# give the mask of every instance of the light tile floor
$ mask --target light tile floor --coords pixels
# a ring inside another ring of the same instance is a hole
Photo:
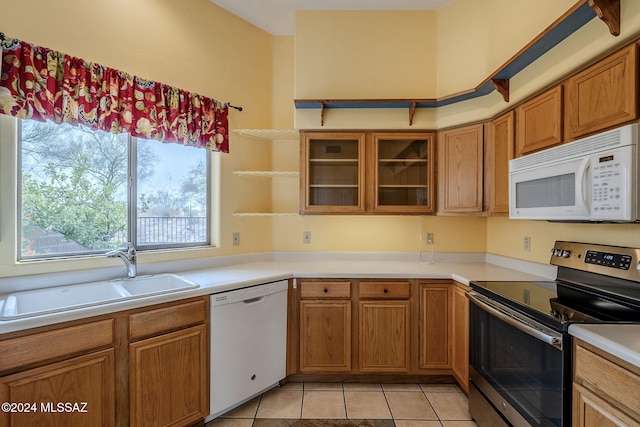
[[[476,423],[470,417],[467,398],[455,384],[369,384],[347,383],[289,383],[283,386],[275,388],[231,411],[207,423],[205,427],[402,427],[476,427]]]

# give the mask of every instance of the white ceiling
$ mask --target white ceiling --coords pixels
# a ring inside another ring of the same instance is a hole
[[[435,10],[455,0],[210,0],[215,4],[223,8],[273,35],[294,35],[294,11],[299,10]]]

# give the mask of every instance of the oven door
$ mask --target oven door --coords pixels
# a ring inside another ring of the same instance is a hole
[[[570,425],[571,394],[570,341],[568,334],[560,334],[474,291],[470,291],[468,295],[470,300],[470,352],[469,356],[471,385],[481,393],[470,394],[470,408],[479,407],[473,400],[482,397],[492,403],[493,409],[514,426],[559,426],[566,427]],[[483,427],[482,416],[473,417]]]

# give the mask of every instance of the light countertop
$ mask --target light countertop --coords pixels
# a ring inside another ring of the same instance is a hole
[[[570,334],[608,353],[634,365],[640,368],[640,325],[634,324],[577,324],[568,326]]]
[[[474,260],[478,257],[463,256],[453,261],[427,263],[391,257],[387,260],[378,258],[370,260],[345,257],[336,257],[328,258],[322,256],[290,260],[276,260],[256,261],[216,267],[177,271],[176,274],[199,285],[196,289],[132,299],[19,319],[0,321],[0,334],[100,315],[199,296],[218,293],[290,278],[361,278],[382,279],[386,278],[407,279],[451,279],[467,284],[473,280],[548,280],[549,277],[527,273],[518,265],[519,261],[514,260],[513,268],[508,268],[510,261],[493,263]],[[544,265],[540,272],[547,273]],[[0,295],[0,305],[5,297]],[[539,271],[534,266],[533,273]]]
[[[553,280],[555,271],[548,266],[492,255],[483,256],[471,255],[457,255],[431,263],[418,261],[394,254],[371,256],[367,254],[344,254],[339,256],[322,254],[306,255],[288,254],[284,256],[275,256],[271,259],[261,259],[215,266],[200,265],[185,271],[145,271],[141,273],[173,272],[199,285],[196,289],[91,306],[62,312],[0,322],[0,334],[90,317],[162,303],[228,291],[291,278],[329,278],[414,279],[452,279],[468,285],[470,281],[498,280],[521,281]],[[573,325],[568,329],[571,334],[611,354],[640,367],[640,325]],[[0,294],[0,305],[4,301]]]

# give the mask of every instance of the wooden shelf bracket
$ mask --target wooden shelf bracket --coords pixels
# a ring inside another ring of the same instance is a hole
[[[505,102],[509,102],[509,79],[505,79],[493,78],[491,82],[495,88],[502,96]]]
[[[620,33],[620,0],[588,0],[589,6],[595,11],[597,15],[609,28],[610,33],[614,36],[618,36]]]
[[[417,102],[411,102],[410,106],[409,107],[409,126],[411,126],[413,121],[413,119],[415,112],[417,104]]]

